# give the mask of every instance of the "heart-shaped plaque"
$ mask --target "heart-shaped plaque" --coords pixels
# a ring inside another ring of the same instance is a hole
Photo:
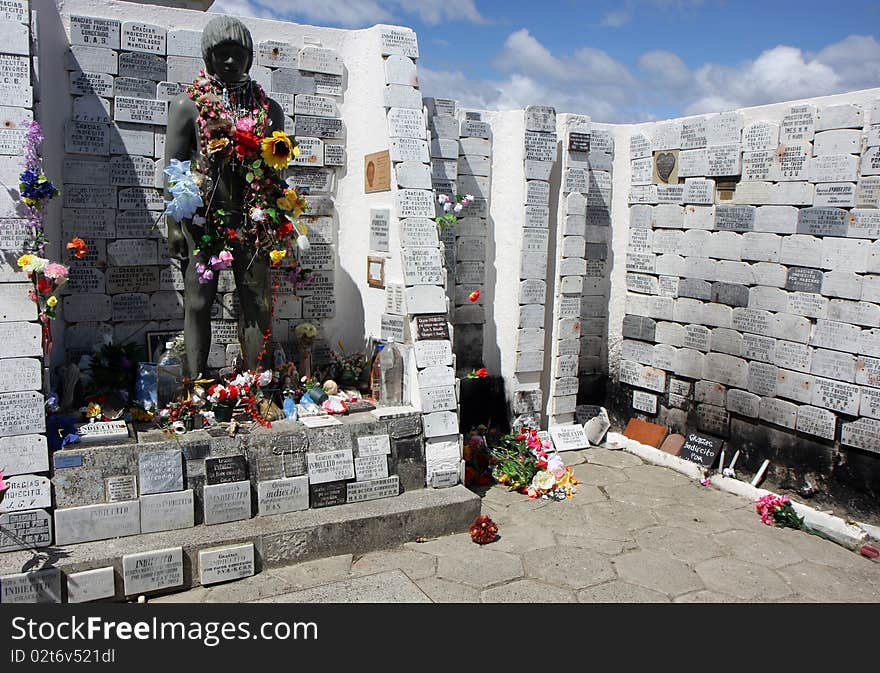
[[[656,166],[658,175],[663,182],[667,183],[669,182],[669,178],[675,166],[676,161],[675,154],[668,152],[658,153],[656,160]]]

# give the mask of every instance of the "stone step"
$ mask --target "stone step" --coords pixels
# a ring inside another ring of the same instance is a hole
[[[40,555],[48,555],[48,561],[41,568],[58,567],[64,575],[113,566],[115,573],[115,600],[125,600],[122,585],[122,558],[127,555],[179,547],[183,548],[183,585],[153,593],[170,593],[199,586],[198,551],[229,545],[253,543],[255,551],[255,571],[347,553],[358,554],[392,548],[420,537],[430,538],[465,531],[480,511],[480,498],[462,485],[443,489],[423,489],[405,492],[398,497],[255,518],[229,523],[153,533],[102,541],[50,547],[39,550]],[[32,551],[20,551],[0,554],[0,577],[22,572],[23,567],[35,571]]]

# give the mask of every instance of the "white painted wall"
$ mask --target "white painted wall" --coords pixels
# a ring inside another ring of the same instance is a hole
[[[493,136],[491,217],[493,229],[495,256],[487,260],[487,286],[492,282],[491,294],[495,299],[492,309],[487,308],[487,320],[484,333],[487,355],[486,366],[492,375],[499,374],[503,377],[508,400],[512,401],[515,384],[515,363],[517,347],[517,330],[519,315],[519,278],[525,196],[524,144],[525,122],[523,109],[499,112],[483,112],[484,118],[492,125]],[[539,388],[539,376],[530,374],[521,381],[533,388]],[[498,348],[490,347],[494,343]]]

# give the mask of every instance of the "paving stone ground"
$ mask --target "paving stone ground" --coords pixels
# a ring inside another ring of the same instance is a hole
[[[575,497],[563,502],[533,500],[495,485],[483,496],[482,511],[498,523],[502,537],[495,543],[479,547],[464,533],[359,556],[343,555],[269,570],[241,581],[154,598],[150,602],[393,603],[439,602],[471,603],[654,602],[880,602],[880,565],[822,538],[799,531],[770,528],[761,523],[750,501],[702,486],[670,470],[645,464],[632,454],[596,448],[564,456],[584,483]]]

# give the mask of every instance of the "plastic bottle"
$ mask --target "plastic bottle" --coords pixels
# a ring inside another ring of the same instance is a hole
[[[381,353],[385,345],[379,342],[376,346],[376,351],[373,359],[370,376],[370,386],[371,396],[377,403],[381,401],[381,366],[380,359]]]
[[[173,342],[167,342],[157,365],[158,391],[158,408],[163,408],[176,399],[182,387],[183,371],[181,358],[173,351]]]

